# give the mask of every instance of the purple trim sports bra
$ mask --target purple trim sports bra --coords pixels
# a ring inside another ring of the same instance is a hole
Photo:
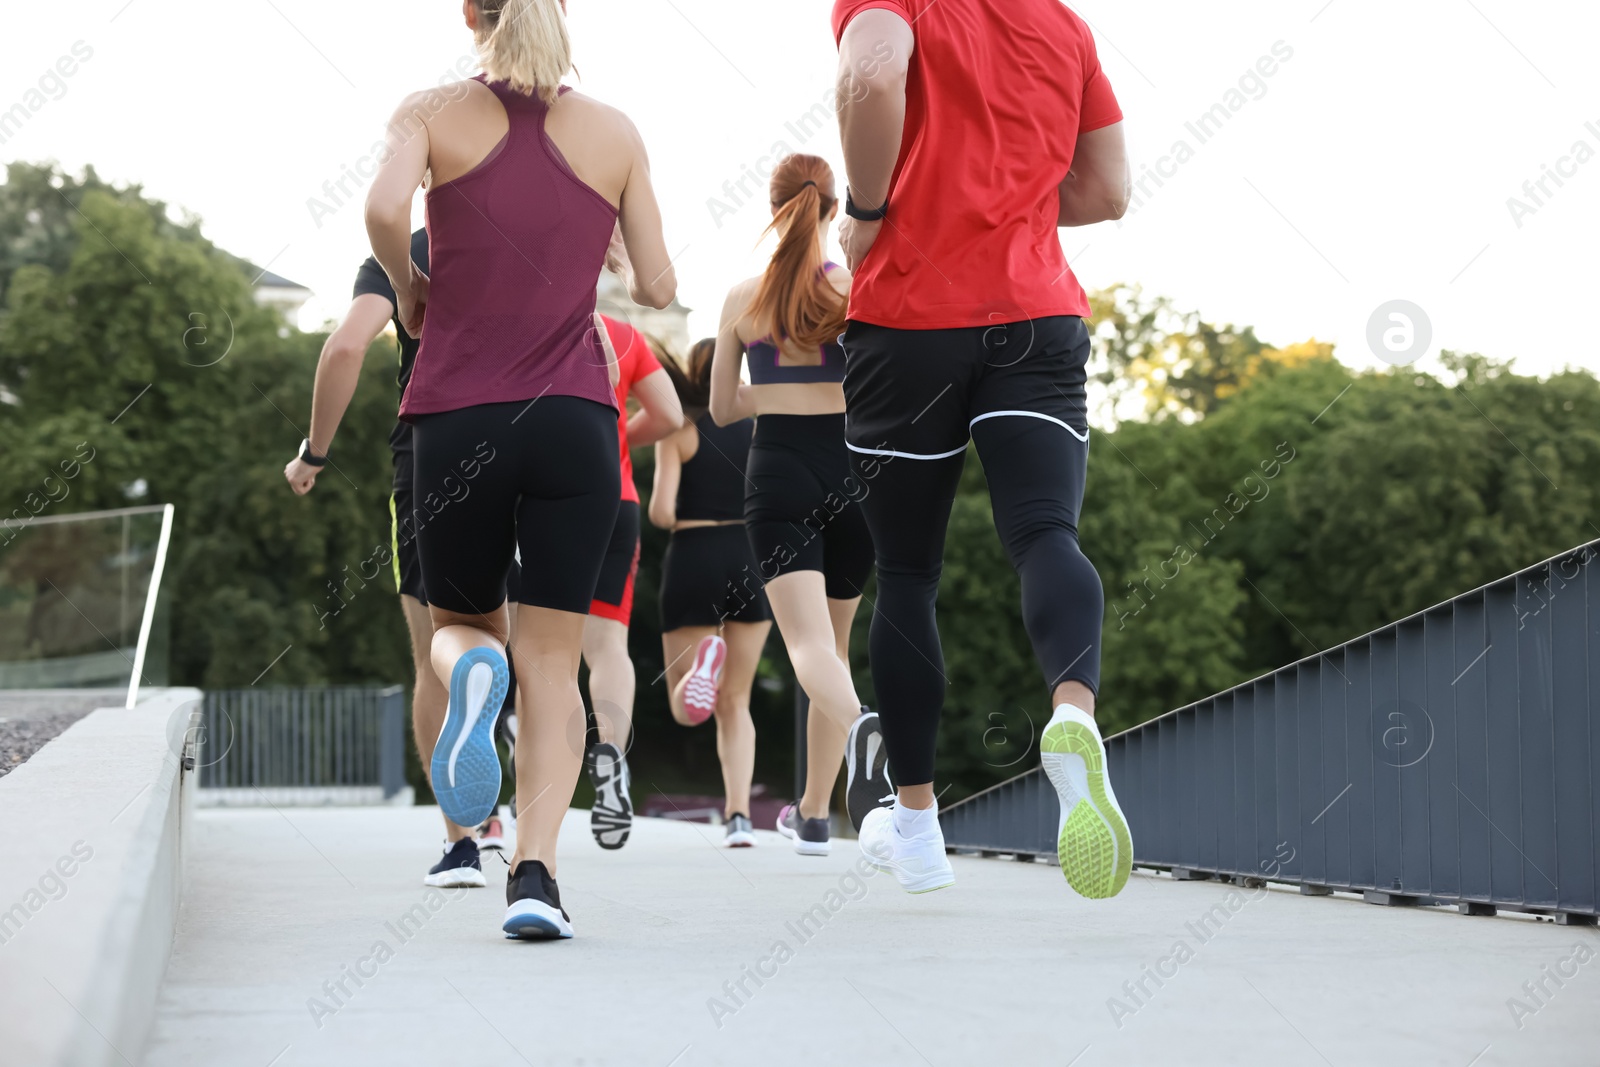
[[[782,384],[843,383],[845,370],[844,349],[836,341],[819,346],[820,363],[813,365],[782,364],[780,350],[770,335],[746,346],[751,385]],[[836,269],[837,265],[829,261],[822,266],[824,272]]]

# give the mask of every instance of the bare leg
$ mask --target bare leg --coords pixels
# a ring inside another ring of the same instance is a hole
[[[849,728],[861,711],[847,658],[842,660],[823,574],[818,571],[794,571],[767,582],[766,591],[798,681],[810,699],[813,712],[808,718],[807,743],[807,785],[800,803],[800,815],[808,819],[827,816],[830,797],[842,763]]]
[[[592,615],[587,617],[582,644],[583,658],[589,668],[589,693],[596,720],[600,741],[613,743],[626,752],[630,730],[636,683],[634,667],[628,652],[628,627],[622,623]]]
[[[517,634],[514,646],[520,699],[515,760],[517,801],[516,850],[510,861],[513,871],[524,860],[541,860],[553,878],[556,873],[557,842],[562,821],[571,801],[581,768],[581,745],[573,744],[573,721],[582,722],[582,701],[578,686],[578,673],[587,615],[519,605]]]
[[[724,630],[728,654],[715,712],[718,751],[725,787],[725,817],[738,813],[749,816],[756,738],[756,732],[749,708],[752,687],[763,649],[772,624],[766,621],[753,623],[727,623]]]
[[[433,622],[428,609],[413,596],[401,595],[400,600],[411,638],[415,675],[412,705],[413,733],[424,774],[431,774],[431,762],[433,750],[442,729],[448,701],[448,691],[435,672],[430,661],[430,651],[433,634]],[[444,819],[448,842],[453,842],[471,835],[473,831]]]
[[[1073,681],[1064,681],[1054,688],[1052,699],[1052,708],[1064,703],[1071,704],[1092,716],[1095,710],[1096,698],[1094,692],[1081,682]]]

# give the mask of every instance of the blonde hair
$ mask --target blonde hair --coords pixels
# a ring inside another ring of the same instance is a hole
[[[537,95],[549,106],[558,98],[560,81],[572,67],[571,46],[564,13],[559,0],[474,0],[483,17],[475,35],[481,64],[490,80],[507,82],[514,91]]]

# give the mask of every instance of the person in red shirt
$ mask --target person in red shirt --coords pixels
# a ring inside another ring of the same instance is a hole
[[[615,387],[621,472],[621,501],[584,632],[582,652],[589,669],[589,691],[599,738],[586,754],[585,763],[596,793],[591,813],[591,830],[601,848],[618,849],[626,843],[631,829],[632,812],[626,756],[636,681],[628,649],[628,633],[640,547],[640,497],[634,482],[630,447],[651,445],[683,426],[683,412],[674,386],[645,336],[631,325],[602,314],[605,330],[617,357],[618,377]],[[631,395],[639,409],[630,415],[627,400]]]
[[[938,720],[946,685],[935,611],[945,532],[970,440],[985,468],[996,526],[1022,582],[1022,615],[1055,711],[1041,738],[1042,763],[1061,799],[1058,858],[1069,885],[1088,897],[1111,897],[1125,885],[1132,862],[1132,841],[1106,774],[1106,757],[1094,719],[1103,601],[1101,580],[1077,543],[1089,438],[1085,399],[1088,301],[1063,254],[1057,229],[1121,218],[1130,192],[1121,113],[1084,21],[1056,0],[836,0],[832,23],[840,51],[839,114],[848,183],[841,242],[854,275],[845,334],[847,442],[869,492],[862,502],[876,549],[879,585],[869,644],[883,738],[898,789],[894,807],[875,809],[859,829],[861,850],[911,892],[941,888],[954,882],[939,829],[933,779]]]

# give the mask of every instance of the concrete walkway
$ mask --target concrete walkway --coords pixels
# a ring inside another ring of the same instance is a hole
[[[1523,917],[1467,918],[1442,909],[1386,910],[1345,896],[1313,900],[1283,889],[1253,891],[1137,873],[1119,899],[1094,903],[1074,896],[1053,865],[956,857],[957,886],[928,896],[907,896],[885,874],[854,882],[855,842],[837,842],[829,859],[799,858],[772,832],[754,850],[722,851],[719,829],[643,819],[622,852],[601,852],[587,834],[587,812],[570,813],[559,880],[578,937],[565,943],[509,943],[500,935],[503,865],[491,857],[489,890],[427,891],[420,883],[439,836],[433,808],[200,811],[187,837],[188,889],[146,1064],[218,1067],[459,1063],[657,1067],[808,1064],[927,1065],[1227,1063],[1469,1065],[1595,1063],[1600,1057],[1600,936]],[[1545,982],[1536,1000],[1522,985]]]

